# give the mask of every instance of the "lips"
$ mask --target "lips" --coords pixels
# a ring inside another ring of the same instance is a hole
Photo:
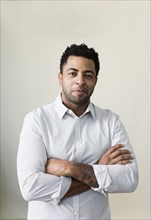
[[[72,91],[75,92],[83,92],[83,93],[87,91],[83,90],[78,90],[80,89]]]
[[[73,94],[74,93],[77,95],[81,96],[85,94],[86,92],[86,90],[84,89],[77,89],[73,90]]]
[[[76,88],[78,89],[74,89],[73,92],[83,92],[84,93],[88,91],[84,88]]]

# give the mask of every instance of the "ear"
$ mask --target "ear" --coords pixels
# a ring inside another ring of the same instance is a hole
[[[58,76],[59,85],[62,87],[62,81],[63,77],[62,73],[59,73]]]

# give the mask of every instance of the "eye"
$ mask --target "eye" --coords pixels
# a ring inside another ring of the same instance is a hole
[[[94,74],[90,72],[86,72],[85,75],[86,78],[90,79],[94,78]]]
[[[77,74],[77,73],[73,71],[68,73],[70,76],[76,76]]]

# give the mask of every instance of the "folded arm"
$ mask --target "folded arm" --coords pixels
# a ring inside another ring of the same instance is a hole
[[[96,191],[101,192],[105,195],[107,194],[105,193],[117,193],[132,192],[137,188],[138,182],[138,171],[136,159],[131,147],[129,141],[126,143],[125,150],[123,151],[128,151],[132,154],[131,158],[128,164],[127,157],[129,155],[125,155],[125,161],[121,161],[117,163],[112,162],[114,163],[113,164],[109,163],[102,158],[98,162],[98,164],[94,164],[93,167],[95,175],[98,181],[99,187],[97,188],[92,188]],[[118,150],[117,153],[118,155]]]
[[[93,189],[97,189],[99,188],[99,184],[96,176],[94,172],[94,167],[91,165],[72,162],[67,160],[53,159],[49,159],[46,164],[46,168],[45,169],[46,173],[57,176],[65,176],[72,177],[73,183],[67,193],[65,197],[76,195],[89,189],[92,187]],[[97,167],[99,164],[100,166],[105,165],[115,165],[122,164],[124,165],[132,163],[133,157],[129,151],[122,148],[124,146],[119,144],[110,148],[99,160],[97,163]]]

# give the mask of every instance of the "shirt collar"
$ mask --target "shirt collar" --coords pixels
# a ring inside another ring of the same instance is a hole
[[[67,111],[69,112],[70,110],[62,103],[61,94],[59,94],[55,101],[55,108],[60,118],[62,119],[67,112]],[[83,115],[89,112],[90,112],[93,118],[95,119],[95,111],[94,106],[90,101],[90,103],[87,108],[85,112],[84,111]]]
[[[55,101],[55,108],[60,118],[62,119],[65,114],[68,110],[68,109],[62,102],[61,98],[61,94],[59,94]]]
[[[90,112],[93,118],[95,119],[95,113],[94,104],[90,102],[89,106],[88,107],[85,112],[85,113]]]

